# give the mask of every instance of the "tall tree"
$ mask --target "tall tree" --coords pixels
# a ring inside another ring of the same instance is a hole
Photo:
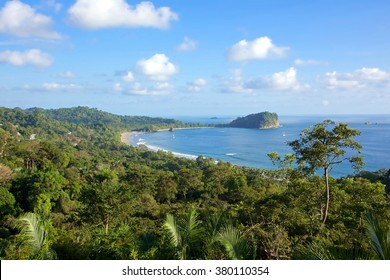
[[[322,169],[324,173],[325,186],[326,190],[326,198],[325,211],[321,206],[322,222],[325,223],[328,217],[330,197],[329,176],[330,170],[336,165],[346,161],[350,162],[355,170],[360,169],[363,164],[362,158],[360,155],[360,151],[362,147],[359,143],[353,140],[354,137],[360,135],[360,131],[349,128],[347,124],[342,123],[336,124],[329,120],[326,120],[302,131],[300,139],[294,141],[288,142],[288,145],[292,147],[296,157],[298,165],[305,170],[313,174],[317,169]],[[349,155],[352,150],[357,151],[358,155],[353,157]]]

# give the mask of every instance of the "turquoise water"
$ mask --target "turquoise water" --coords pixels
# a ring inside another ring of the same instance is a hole
[[[269,153],[275,151],[282,155],[293,152],[285,142],[294,140],[299,138],[301,130],[326,119],[331,119],[337,122],[346,122],[351,128],[360,129],[361,135],[355,139],[364,146],[362,152],[365,163],[364,170],[375,171],[382,168],[390,168],[390,115],[382,116],[346,116],[328,117],[324,116],[314,117],[280,117],[281,128],[263,130],[232,128],[216,128],[190,129],[140,134],[133,138],[132,145],[143,144],[154,150],[161,149],[171,151],[180,156],[195,158],[199,155],[233,163],[237,165],[270,169],[275,169],[267,155]],[[235,118],[230,117],[218,118],[219,119],[182,117],[177,119],[187,122],[206,124],[227,123]],[[352,173],[353,171],[348,164],[339,164],[331,171],[331,175],[337,177],[344,176]]]

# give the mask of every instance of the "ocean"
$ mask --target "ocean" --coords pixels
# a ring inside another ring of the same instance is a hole
[[[302,130],[326,119],[330,119],[336,122],[347,123],[350,127],[361,131],[361,135],[355,138],[363,147],[362,152],[365,164],[362,170],[375,171],[383,168],[390,169],[390,115],[358,115],[354,116],[279,116],[280,128],[260,130],[254,129],[230,128],[204,128],[188,129],[150,133],[144,133],[133,136],[130,144],[135,145],[143,144],[154,150],[163,150],[170,151],[179,156],[194,158],[198,156],[210,157],[216,160],[230,162],[237,165],[267,169],[276,169],[266,154],[276,151],[281,155],[292,153],[291,148],[285,143],[299,138]],[[174,118],[185,122],[203,124],[214,124],[227,123],[236,118],[228,116],[215,118],[205,117],[178,117]],[[331,171],[331,177],[342,177],[354,173],[349,163],[342,163],[334,167]]]

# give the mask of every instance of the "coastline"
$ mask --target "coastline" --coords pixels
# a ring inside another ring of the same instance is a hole
[[[132,142],[133,139],[135,135],[139,134],[141,132],[134,131],[130,131],[132,132],[124,132],[120,134],[120,138],[122,143],[129,145],[131,145],[130,142]]]
[[[198,155],[194,155],[186,154],[181,153],[168,150],[155,146],[144,144],[146,143],[140,142],[138,143],[134,138],[139,135],[145,133],[161,132],[165,131],[169,131],[171,129],[167,128],[169,129],[160,129],[155,131],[149,132],[138,131],[124,132],[120,135],[122,144],[123,143],[134,147],[139,147],[141,144],[146,147],[149,151],[155,151],[153,152],[162,151],[167,153],[171,153],[176,157],[189,159],[196,160],[198,157]],[[214,128],[212,127],[186,127],[184,128],[174,128],[174,130],[172,131],[179,130],[193,129],[208,128]]]
[[[172,131],[178,130],[182,130],[197,129],[212,128],[216,128],[213,126],[197,126],[195,127],[187,127],[177,128],[173,128]],[[154,132],[170,131],[171,129],[172,128],[167,128],[165,129],[159,129]]]

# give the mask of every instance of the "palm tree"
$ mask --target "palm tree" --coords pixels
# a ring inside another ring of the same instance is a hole
[[[189,212],[185,214],[177,220],[172,214],[168,214],[166,220],[164,224],[164,228],[168,231],[170,239],[170,243],[176,250],[176,254],[179,259],[184,260],[189,258],[194,257],[197,246],[199,248],[200,244],[202,240],[203,229],[202,229],[198,214],[193,207]]]
[[[390,229],[379,222],[377,218],[371,213],[366,213],[366,219],[367,223],[366,228],[368,236],[371,242],[372,247],[378,258],[384,260],[390,260]]]
[[[239,230],[233,226],[232,226],[230,222],[222,217],[223,214],[212,215],[203,225],[201,222],[198,214],[193,207],[190,211],[177,219],[169,213],[163,226],[169,232],[169,241],[171,246],[175,248],[177,257],[182,260],[190,258],[203,257],[208,253],[203,251],[213,250],[217,243],[221,244],[230,259],[245,259],[249,254],[249,250],[243,236]]]
[[[20,229],[19,237],[23,240],[23,244],[31,253],[30,258],[35,259],[48,259],[53,257],[53,253],[49,247],[48,236],[47,223],[40,218],[37,214],[33,213],[26,213],[18,218],[15,224],[15,228]]]
[[[234,260],[238,260],[245,259],[249,252],[247,244],[244,240],[243,236],[238,229],[231,225],[225,225],[219,232],[216,241],[222,244],[228,255],[230,259]]]

